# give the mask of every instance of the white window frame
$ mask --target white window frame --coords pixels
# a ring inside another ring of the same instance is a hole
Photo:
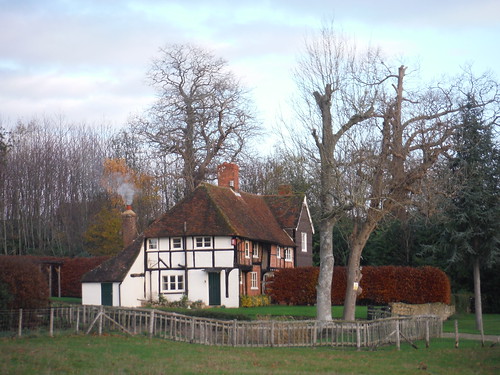
[[[250,272],[251,282],[251,289],[254,290],[258,290],[258,276],[257,272]]]
[[[198,236],[194,238],[194,244],[196,249],[208,248],[212,248],[212,237],[208,236]],[[201,240],[201,244],[197,243]]]
[[[162,282],[161,284],[162,292],[181,292],[185,291],[185,281],[184,274],[180,273],[176,273],[178,274],[174,274],[162,275]]]
[[[303,252],[307,252],[307,241],[308,239],[307,232],[301,232],[301,251]]]
[[[258,258],[259,256],[259,244],[255,242],[253,244],[253,258]]]
[[[284,253],[285,261],[290,262],[293,260],[292,257],[292,251],[290,247],[286,247],[284,251]]]
[[[158,242],[159,244],[158,238],[149,238],[147,242],[148,244],[147,248],[149,249],[147,250],[157,250],[158,248]]]
[[[281,247],[279,246],[277,246],[276,251],[276,257],[277,259],[281,259]]]
[[[250,243],[249,241],[245,241],[244,245],[245,249],[245,258],[250,258]]]
[[[180,237],[172,237],[171,248],[175,250],[176,249],[182,249],[183,247],[182,242],[182,238]]]

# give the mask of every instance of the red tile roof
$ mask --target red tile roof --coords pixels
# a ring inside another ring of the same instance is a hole
[[[298,221],[303,198],[298,200],[296,196],[277,196],[275,200],[265,196],[243,193],[236,193],[230,188],[216,186],[202,182],[193,193],[152,224],[144,233],[146,237],[163,237],[189,235],[205,235],[236,236],[279,244],[285,246],[294,246],[292,239],[285,233],[283,224],[287,225]]]

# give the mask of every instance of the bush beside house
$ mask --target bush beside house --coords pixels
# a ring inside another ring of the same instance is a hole
[[[362,291],[357,301],[363,304],[388,304],[392,302],[403,302],[411,304],[416,304],[440,302],[449,305],[451,301],[451,289],[449,279],[444,272],[434,267],[422,267],[416,268],[408,267],[386,266],[375,267],[367,266],[362,269],[363,276],[360,283]],[[281,303],[295,305],[312,305],[316,303],[316,285],[320,269],[316,267],[302,267],[300,268],[279,270],[275,272],[274,276],[268,283],[267,292],[275,303]],[[332,283],[332,305],[343,305],[346,285],[346,267],[335,267]]]

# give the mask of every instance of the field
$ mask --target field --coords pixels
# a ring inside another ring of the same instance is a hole
[[[117,335],[96,337],[79,335],[79,336],[40,337],[17,339],[0,339],[0,374],[196,374],[381,374],[478,374],[498,374],[500,370],[500,346],[482,348],[478,342],[462,341],[459,349],[454,349],[452,340],[441,339],[432,341],[429,350],[420,342],[418,351],[404,344],[399,352],[393,347],[380,348],[376,351],[356,351],[352,349],[310,348],[251,348],[210,347],[192,344],[178,343],[143,337],[129,337]]]

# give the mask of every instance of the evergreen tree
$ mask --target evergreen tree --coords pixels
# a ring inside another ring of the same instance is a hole
[[[500,178],[499,151],[495,144],[492,129],[493,124],[487,124],[483,119],[483,110],[474,107],[474,98],[469,97],[467,106],[462,113],[462,125],[456,134],[454,148],[455,154],[449,165],[453,175],[455,190],[449,202],[446,211],[447,220],[443,239],[450,251],[449,263],[472,265],[473,271],[476,318],[477,329],[482,329],[482,312],[480,278],[480,268],[493,265],[498,259],[500,254],[499,244],[500,222],[499,186]]]

